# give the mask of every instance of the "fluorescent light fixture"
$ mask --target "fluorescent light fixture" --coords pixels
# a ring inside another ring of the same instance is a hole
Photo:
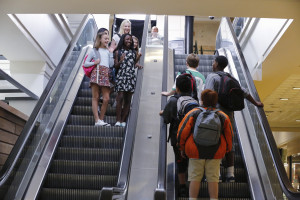
[[[300,87],[293,87],[293,90],[300,90]]]
[[[287,98],[280,98],[280,100],[285,101],[290,100]]]
[[[296,122],[300,122],[300,119],[296,119]]]

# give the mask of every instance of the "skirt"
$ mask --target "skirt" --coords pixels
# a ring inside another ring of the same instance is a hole
[[[111,83],[110,85],[109,76],[109,68],[104,66],[99,66],[99,70],[98,79],[97,81],[97,67],[94,68],[91,74],[90,80],[90,84],[93,83],[100,85],[98,86],[103,86],[110,87]]]

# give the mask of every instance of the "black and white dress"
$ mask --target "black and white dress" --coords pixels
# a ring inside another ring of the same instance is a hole
[[[115,89],[118,93],[120,91],[129,92],[134,92],[135,88],[136,81],[135,66],[136,56],[136,52],[133,50],[127,50],[121,49],[121,56],[124,52],[126,54],[125,58],[121,64],[116,77],[116,82]]]

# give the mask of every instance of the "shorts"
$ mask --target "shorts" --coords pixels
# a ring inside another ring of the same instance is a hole
[[[205,171],[205,173],[207,182],[219,182],[220,166],[221,159],[189,159],[188,174],[188,180],[191,181],[197,181],[201,182],[202,179]]]

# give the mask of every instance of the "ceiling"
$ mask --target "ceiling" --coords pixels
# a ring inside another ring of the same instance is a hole
[[[115,13],[124,14],[135,13],[133,14],[184,15],[194,16],[237,17],[283,18],[294,19],[287,31],[286,31],[262,65],[262,81],[254,81],[261,99],[265,105],[265,110],[267,114],[272,130],[277,131],[287,131],[300,133],[300,122],[296,122],[296,119],[300,119],[300,90],[293,90],[292,87],[300,87],[300,1],[298,0],[231,0],[224,1],[214,0],[203,0],[199,1],[191,0],[174,2],[173,0],[166,0],[162,1],[156,0],[147,1],[139,0],[127,0],[122,1],[116,0],[105,1],[101,0],[73,0],[71,4],[70,1],[62,0],[41,1],[39,0],[25,0],[21,1],[15,0],[0,0],[0,21],[6,14],[23,13],[55,13],[82,14],[86,13],[105,14],[111,14]],[[281,101],[280,98],[289,98],[289,101]]]

